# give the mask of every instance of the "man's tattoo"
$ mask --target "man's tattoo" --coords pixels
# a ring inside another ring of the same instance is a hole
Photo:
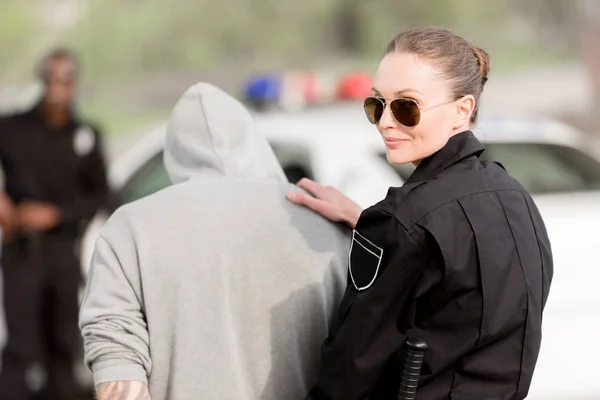
[[[97,400],[151,400],[147,385],[147,384],[137,381],[119,381],[115,382],[108,382],[100,384],[96,387]]]

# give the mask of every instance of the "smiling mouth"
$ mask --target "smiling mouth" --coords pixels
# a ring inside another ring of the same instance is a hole
[[[407,139],[395,138],[387,137],[383,137],[383,138],[386,143],[395,144],[399,143],[406,142],[409,140]]]

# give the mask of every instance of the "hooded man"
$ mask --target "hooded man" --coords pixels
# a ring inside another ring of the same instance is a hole
[[[345,288],[349,238],[346,230],[286,201],[286,192],[297,189],[286,181],[284,174],[267,141],[256,129],[251,116],[240,103],[214,86],[201,83],[190,88],[177,103],[168,125],[164,162],[174,185],[120,209],[110,218],[97,241],[89,278],[80,313],[80,326],[84,340],[86,362],[93,372],[99,400],[128,399],[301,399],[316,379],[320,349]]]

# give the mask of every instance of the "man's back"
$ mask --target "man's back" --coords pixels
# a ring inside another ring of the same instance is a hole
[[[348,235],[317,216],[286,201],[285,196],[290,187],[279,183],[217,180],[212,182],[195,181],[174,186],[118,211],[108,224],[98,246],[95,263],[107,264],[116,254],[124,271],[123,285],[130,284],[147,318],[149,338],[133,336],[105,327],[84,330],[84,336],[89,345],[98,340],[99,345],[87,354],[87,362],[92,363],[111,349],[111,343],[100,344],[107,336],[129,348],[136,348],[136,343],[148,341],[150,354],[135,354],[139,360],[152,360],[141,364],[150,372],[150,393],[158,399],[190,399],[196,396],[224,399],[298,399],[314,382],[318,366],[319,349],[344,290],[347,258],[339,256],[349,249]],[[92,268],[90,278],[93,285],[109,285],[113,276],[103,269]],[[82,318],[90,321],[100,316],[91,304],[101,299],[86,297]],[[140,272],[129,270],[128,265],[136,265]],[[117,309],[125,305],[113,304]]]
[[[238,108],[237,121],[221,113],[241,106],[225,98],[215,105],[220,94],[210,87],[200,85],[189,90],[176,108],[167,138],[166,168],[177,184],[118,210],[107,223],[97,243],[81,310],[80,323],[85,344],[86,360],[94,372],[96,384],[121,381],[148,382],[152,399],[300,399],[315,382],[321,344],[325,338],[345,288],[349,239],[347,230],[287,201],[285,196],[291,189],[265,140],[252,130],[252,125]]]

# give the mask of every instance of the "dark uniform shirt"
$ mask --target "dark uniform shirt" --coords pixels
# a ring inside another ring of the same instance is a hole
[[[46,232],[24,233],[2,244],[1,265],[4,281],[3,303],[9,337],[2,355],[2,373],[0,377],[0,398],[26,398],[28,389],[25,383],[26,369],[38,361],[48,368],[49,378],[45,393],[50,398],[74,398],[77,387],[72,374],[72,365],[78,359],[81,347],[78,326],[78,292],[82,279],[76,241],[83,227],[82,223],[89,220],[107,202],[108,190],[104,161],[97,131],[73,117],[63,128],[55,129],[45,124],[39,106],[30,111],[0,119],[0,160],[5,174],[5,190],[16,205],[25,201],[48,202],[61,210],[61,220],[58,226]]]
[[[540,346],[542,315],[553,273],[551,249],[544,223],[531,197],[499,164],[479,160],[484,147],[470,131],[453,136],[442,150],[422,161],[403,187],[390,189],[385,199],[362,213],[355,229],[350,256],[348,288],[340,308],[337,325],[323,346],[318,385],[307,398],[322,400],[396,399],[401,378],[406,340],[410,336],[424,339],[429,345],[423,364],[418,392],[418,399],[489,400],[524,399],[529,389]]]
[[[59,207],[62,215],[61,225],[48,234],[52,235],[57,234],[74,240],[79,232],[81,222],[90,220],[97,211],[106,204],[109,194],[102,148],[97,130],[73,117],[63,128],[56,129],[49,126],[43,121],[39,106],[27,112],[4,118],[0,123],[0,160],[5,176],[5,189],[9,197],[17,204],[23,201],[32,200],[50,203]]]

